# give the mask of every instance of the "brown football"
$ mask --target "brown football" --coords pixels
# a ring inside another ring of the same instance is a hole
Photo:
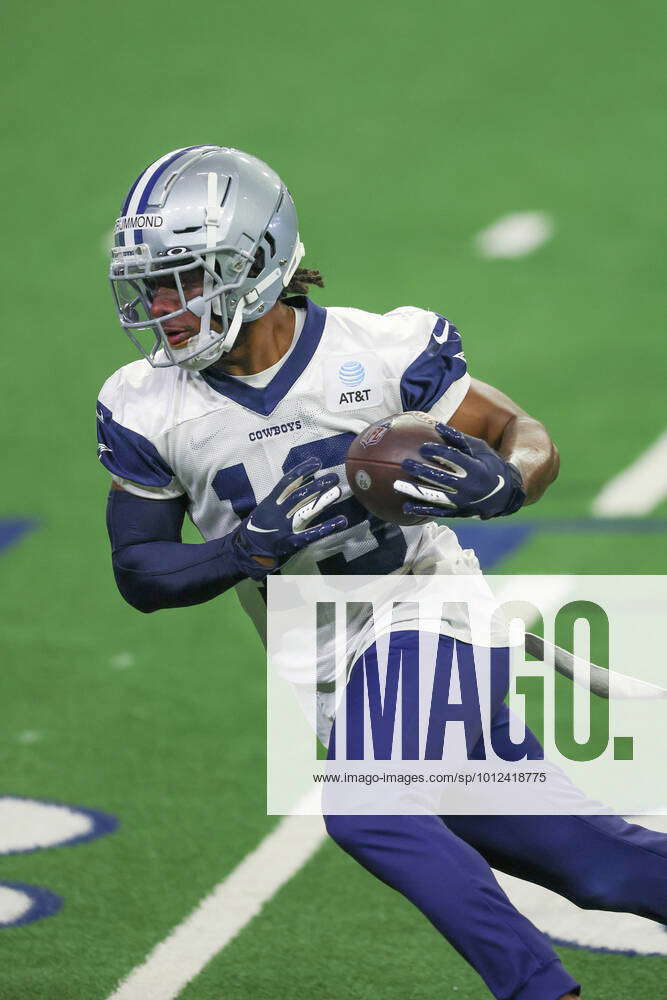
[[[436,419],[428,414],[414,411],[391,415],[369,426],[352,441],[346,459],[346,475],[353,494],[366,509],[385,521],[403,525],[421,524],[427,519],[403,513],[403,505],[409,498],[394,491],[393,484],[398,478],[409,479],[409,475],[402,470],[401,462],[408,457],[423,461],[418,450],[423,443],[443,443],[435,428]]]

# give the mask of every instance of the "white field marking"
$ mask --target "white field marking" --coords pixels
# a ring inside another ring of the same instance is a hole
[[[593,502],[592,511],[595,515],[602,517],[647,515],[658,506],[667,495],[667,430],[659,438],[628,467],[610,480],[604,487]]]
[[[207,965],[210,960],[234,938],[288,880],[299,871],[326,838],[322,817],[298,815],[284,818],[272,832],[220,883],[200,903],[195,910],[160,943],[154,949],[140,966],[136,967],[111,995],[108,1000],[173,1000],[190,981]]]
[[[28,912],[32,905],[32,900],[28,894],[20,890],[6,886],[0,885],[0,927],[14,923]]]
[[[88,834],[92,828],[92,821],[87,815],[67,806],[4,796],[0,800],[0,855],[14,851],[22,851],[48,847],[66,842],[78,836]]]
[[[24,730],[19,733],[17,737],[17,742],[22,745],[32,745],[40,741],[43,737],[43,732],[36,730]]]
[[[479,255],[487,259],[500,258],[516,258],[528,255],[538,249],[553,235],[554,229],[553,221],[546,213],[538,211],[524,211],[503,216],[490,226],[478,233],[475,238],[475,246]]]
[[[114,669],[121,670],[134,666],[135,662],[135,656],[129,652],[120,652],[110,657],[109,666]]]

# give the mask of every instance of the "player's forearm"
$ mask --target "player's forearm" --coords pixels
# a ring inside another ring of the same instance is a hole
[[[111,489],[107,505],[107,526],[111,544],[113,569],[117,585],[124,599],[138,610],[147,613],[166,608],[189,606],[210,600],[236,584],[248,574],[234,544],[235,531],[221,538],[198,544],[189,544],[181,542],[181,530],[188,503],[181,497],[159,501],[140,497],[123,490]]]
[[[517,414],[507,422],[497,447],[499,454],[518,468],[521,474],[527,495],[525,505],[538,501],[558,474],[560,461],[558,451],[547,430],[540,422],[526,415]]]
[[[232,534],[200,545],[169,541],[153,541],[127,546],[113,552],[112,558],[114,574],[119,591],[128,603],[138,610],[147,613],[162,609],[190,606],[208,601],[234,586],[245,577],[235,557]]]

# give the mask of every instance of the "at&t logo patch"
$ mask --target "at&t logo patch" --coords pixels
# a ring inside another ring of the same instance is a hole
[[[355,387],[359,385],[364,381],[365,375],[365,367],[358,361],[348,361],[341,364],[338,373],[339,380],[344,386]]]
[[[380,363],[376,357],[370,354],[333,358],[332,372],[325,379],[327,408],[332,411],[352,411],[379,405],[383,402],[383,394]]]

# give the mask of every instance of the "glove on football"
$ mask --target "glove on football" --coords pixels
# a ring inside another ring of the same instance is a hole
[[[394,485],[396,491],[412,498],[403,505],[403,513],[432,517],[467,517],[478,516],[484,519],[511,514],[520,508],[525,501],[526,493],[519,470],[504,459],[484,441],[440,423],[435,426],[444,444],[428,443],[420,446],[420,454],[429,464],[408,458],[402,462],[402,468],[414,478],[409,481],[398,480]]]
[[[313,527],[307,527],[321,512],[340,498],[339,475],[331,473],[315,478],[314,473],[321,468],[321,462],[312,456],[290,470],[248,517],[244,519],[236,530],[235,546],[239,559],[239,565],[245,574],[253,579],[261,580],[277,569],[279,565],[306,545],[347,527],[347,517],[337,516]],[[262,566],[253,556],[260,556],[275,560],[271,567]]]

